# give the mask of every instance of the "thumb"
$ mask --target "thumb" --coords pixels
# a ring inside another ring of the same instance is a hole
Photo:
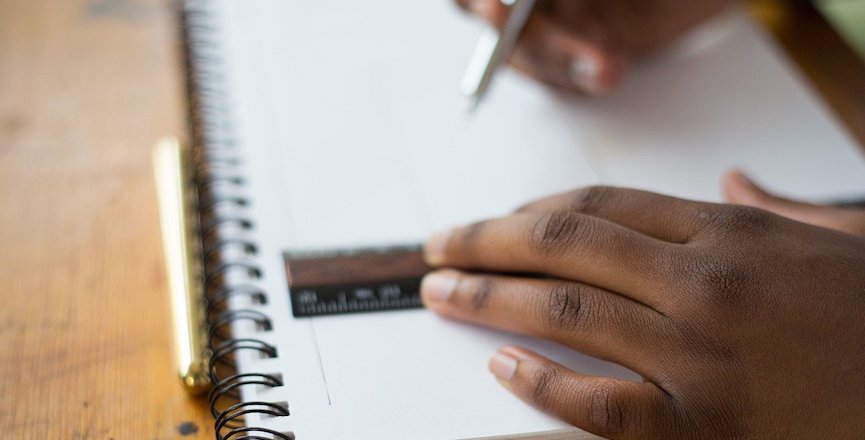
[[[738,169],[725,175],[723,186],[724,195],[726,202],[760,208],[794,220],[858,235],[865,235],[865,211],[834,206],[820,205],[783,198],[769,193],[757,185]]]

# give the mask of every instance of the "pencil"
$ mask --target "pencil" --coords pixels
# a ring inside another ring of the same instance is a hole
[[[508,18],[501,30],[487,29],[481,36],[463,78],[461,87],[465,100],[466,112],[473,112],[487,92],[498,67],[505,62],[513,50],[520,34],[525,26],[533,8],[535,0],[513,0]]]

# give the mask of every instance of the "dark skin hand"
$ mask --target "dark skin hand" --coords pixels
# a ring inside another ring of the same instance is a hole
[[[590,95],[600,96],[610,93],[624,76],[628,65],[644,56],[667,46],[678,37],[731,4],[733,0],[694,0],[684,3],[680,0],[537,0],[534,11],[523,32],[510,62],[517,69],[536,79],[555,86],[577,90]],[[456,0],[461,7],[500,29],[507,19],[508,9],[500,0]]]
[[[426,306],[443,316],[557,341],[567,347],[626,366],[643,377],[643,382],[582,375],[521,347],[504,347],[494,354],[489,365],[493,375],[519,398],[586,431],[614,439],[740,438],[744,439],[865,438],[865,211],[810,205],[773,197],[736,172],[727,177],[724,191],[729,201],[750,206],[699,203],[636,190],[596,187],[539,200],[509,216],[462,227],[430,239],[425,250],[428,263],[440,268],[426,277],[421,289]]]

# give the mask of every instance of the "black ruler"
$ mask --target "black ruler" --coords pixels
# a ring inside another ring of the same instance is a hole
[[[422,308],[419,291],[420,279],[385,282],[378,284],[305,287],[290,290],[293,316],[298,317],[396,310]]]
[[[422,307],[419,290],[421,278],[429,269],[423,261],[420,245],[371,248],[311,251],[286,253],[285,258],[292,312],[295,317],[323,316],[329,315],[415,309]]]

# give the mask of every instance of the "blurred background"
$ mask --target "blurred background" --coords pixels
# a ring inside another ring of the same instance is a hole
[[[856,49],[859,55],[865,59],[865,0],[819,0],[815,4],[820,11],[826,16],[829,21],[838,31],[852,47]]]

